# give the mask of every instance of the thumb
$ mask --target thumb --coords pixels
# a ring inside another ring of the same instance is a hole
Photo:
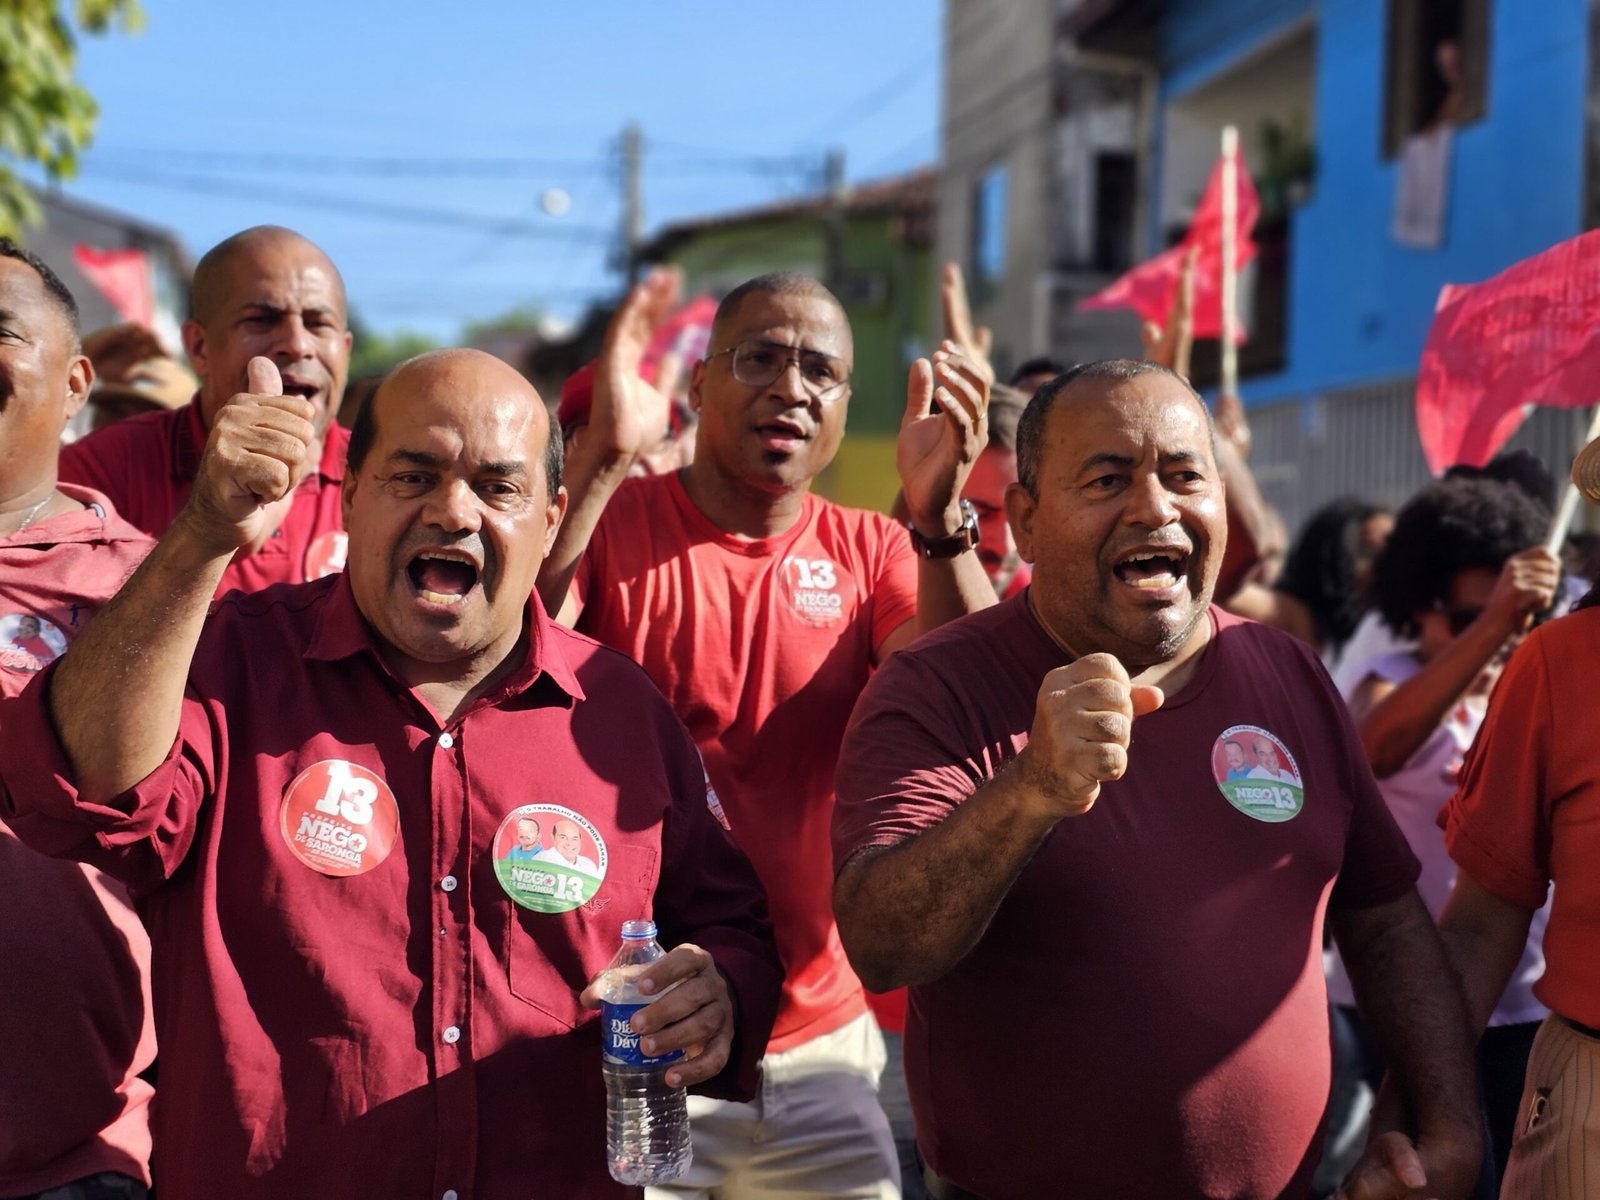
[[[1134,718],[1158,710],[1164,703],[1164,693],[1160,688],[1146,685],[1133,685],[1130,690],[1130,697],[1132,704]]]
[[[932,365],[927,358],[919,358],[913,362],[908,377],[907,400],[904,422],[908,422],[926,417],[931,414],[934,389],[934,381]]]
[[[249,360],[247,365],[246,388],[247,394],[257,396],[283,396],[283,386],[280,373],[273,361],[260,355]]]

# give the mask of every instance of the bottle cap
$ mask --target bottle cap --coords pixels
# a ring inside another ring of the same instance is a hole
[[[623,923],[621,936],[625,939],[652,939],[656,937],[657,929],[653,920],[645,919],[629,920]]]

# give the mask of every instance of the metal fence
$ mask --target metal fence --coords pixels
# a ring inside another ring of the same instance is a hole
[[[1430,479],[1417,433],[1414,409],[1414,377],[1405,377],[1249,410],[1253,446],[1250,461],[1265,499],[1277,507],[1291,531],[1296,531],[1323,504],[1348,494],[1396,507]],[[1588,411],[1536,408],[1510,443],[1510,448],[1529,449],[1545,463],[1559,484],[1565,482],[1573,456],[1581,446],[1588,421]],[[1594,527],[1593,514],[1583,506],[1576,527]]]

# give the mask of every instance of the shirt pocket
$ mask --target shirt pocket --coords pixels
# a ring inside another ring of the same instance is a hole
[[[599,1015],[579,1004],[579,996],[592,978],[608,964],[620,945],[622,922],[651,917],[658,853],[654,846],[620,844],[610,847],[603,883],[589,901],[567,912],[541,913],[525,909],[508,898],[503,901],[510,910],[503,959],[511,995],[550,1016],[561,1029],[574,1029]]]

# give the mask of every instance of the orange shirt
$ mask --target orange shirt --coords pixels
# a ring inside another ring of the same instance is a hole
[[[1585,1025],[1600,1026],[1600,852],[1600,698],[1592,678],[1600,659],[1600,609],[1587,609],[1558,619],[1534,631],[1514,654],[1492,696],[1486,721],[1467,757],[1460,787],[1442,814],[1447,846],[1458,866],[1491,893],[1512,904],[1534,910],[1542,906],[1550,883],[1556,883],[1544,944],[1546,971],[1533,990],[1544,1005]]]
[[[770,912],[786,974],[783,998],[768,1050],[777,1053],[838,1028],[865,1011],[864,993],[843,952],[831,911],[833,869],[830,836],[835,765],[849,714],[870,673],[873,650],[915,613],[917,566],[905,531],[884,515],[846,508],[808,494],[795,526],[775,537],[751,541],[726,533],[699,511],[675,475],[627,481],[610,500],[574,583],[583,606],[577,629],[632,656],[645,668],[694,737],[736,843],[747,853],[768,893]]]

